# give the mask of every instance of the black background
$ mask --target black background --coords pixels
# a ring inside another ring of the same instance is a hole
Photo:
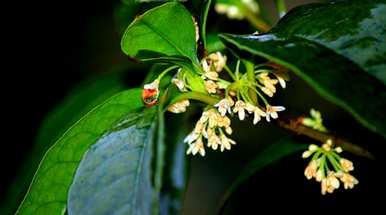
[[[70,0],[68,1],[23,1],[9,7],[6,15],[9,27],[7,34],[10,40],[5,44],[9,50],[5,61],[8,65],[3,67],[1,80],[3,89],[2,107],[6,109],[3,112],[3,135],[1,155],[1,166],[2,172],[0,194],[12,178],[17,168],[30,148],[43,117],[61,100],[69,89],[85,77],[80,68],[82,56],[82,45],[86,40],[84,32],[88,22],[99,13],[107,13],[112,4],[103,4],[104,1],[82,1]]]

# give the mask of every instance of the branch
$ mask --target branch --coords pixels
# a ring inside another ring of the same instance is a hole
[[[359,156],[365,157],[371,159],[375,159],[374,155],[373,155],[368,151],[363,148],[348,141],[332,134],[330,133],[319,132],[319,131],[312,129],[301,124],[302,123],[298,120],[290,119],[279,118],[281,119],[276,120],[276,124],[280,127],[293,132],[297,134],[298,135],[303,135],[321,142],[323,143],[330,139],[337,145],[341,147],[345,150]]]

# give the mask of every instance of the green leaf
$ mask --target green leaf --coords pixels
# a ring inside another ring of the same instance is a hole
[[[386,109],[386,86],[378,80],[365,72],[358,66],[346,58],[333,52],[333,51],[313,42],[298,38],[282,40],[271,34],[255,36],[241,36],[223,35],[222,38],[237,52],[242,55],[249,53],[262,57],[281,65],[289,69],[308,83],[322,96],[333,103],[343,108],[355,117],[359,122],[372,131],[377,132],[386,137],[386,114],[382,111]]]
[[[237,190],[239,186],[256,173],[263,168],[269,165],[279,161],[283,158],[290,155],[298,152],[307,148],[308,145],[302,144],[296,142],[290,138],[287,138],[280,140],[275,143],[270,145],[265,149],[258,154],[253,160],[248,163],[231,185],[227,190],[222,199],[220,211],[224,210],[225,207],[232,194]]]
[[[34,177],[27,193],[16,214],[63,214],[66,210],[67,194],[77,167],[85,151],[92,145],[105,135],[112,131],[120,122],[122,124],[129,114],[137,111],[144,107],[141,97],[142,89],[133,89],[125,91],[114,96],[102,104],[93,109],[71,127],[64,134],[45,154]],[[147,118],[145,114],[144,119]]]
[[[217,51],[221,51],[225,49],[226,48],[224,44],[221,41],[217,34],[215,34],[211,33],[213,34],[208,34],[207,38],[207,42],[206,51],[207,49],[208,53],[212,53]]]
[[[300,37],[317,43],[329,48],[346,57],[360,66],[360,67],[386,84],[386,0],[377,0],[355,1],[352,0],[343,2],[335,2],[328,4],[312,4],[296,8],[288,13],[271,32],[282,38]]]
[[[105,214],[151,214],[153,190],[151,176],[151,160],[153,137],[155,130],[155,123],[142,126],[134,124],[141,115],[134,115],[132,120],[125,121],[125,126],[121,126],[118,130],[108,133],[98,140],[87,152],[80,163],[69,191],[68,202],[68,211],[70,215],[85,215],[90,214],[94,215]]]
[[[377,4],[371,1],[373,5],[368,17],[359,16],[363,19],[352,19],[336,14],[330,16],[341,17],[334,23],[328,22],[329,26],[325,26],[322,17],[319,17],[320,22],[318,26],[314,21],[315,31],[312,35],[321,35],[328,31],[332,36],[323,43],[308,39],[306,32],[304,36],[290,33],[291,26],[284,27],[286,23],[295,25],[294,29],[304,28],[306,20],[311,22],[315,17],[314,13],[320,13],[328,9],[334,10],[334,4],[342,9],[341,4],[347,5],[346,12],[351,6],[353,10],[358,10],[356,4],[346,2],[323,5],[317,4],[306,6],[307,10],[300,8],[304,23],[301,27],[285,20],[291,20],[292,16],[298,15],[297,10],[286,15],[282,22],[270,34],[241,36],[233,35],[222,35],[222,40],[240,56],[251,57],[247,55],[259,56],[287,67],[307,82],[326,99],[341,107],[350,113],[361,123],[369,129],[386,137],[386,114],[382,111],[386,109],[386,87],[379,72],[373,73],[378,68],[382,68],[386,61],[384,44],[378,44],[385,38],[379,38],[377,32],[386,32],[386,25],[381,25],[384,16],[379,11],[384,9],[385,4]],[[363,44],[364,39],[360,36],[363,31],[370,35],[372,30],[359,29],[355,28],[369,20],[381,29],[374,31],[373,43]],[[365,66],[359,61],[351,55],[362,54],[362,49],[367,62],[378,62],[369,67]],[[356,38],[348,43],[340,43],[346,41],[341,39],[346,37]],[[312,26],[307,26],[309,32],[312,32]],[[334,29],[343,35],[334,34]],[[356,47],[355,52],[348,47]],[[353,20],[351,24],[345,20]],[[347,30],[338,31],[339,28]],[[369,7],[363,7],[365,11]],[[341,51],[343,55],[337,54]],[[326,11],[324,16],[328,16]]]
[[[126,67],[120,68],[119,68],[111,74],[106,74],[98,76],[82,82],[68,93],[64,100],[58,104],[56,108],[51,111],[43,121],[41,126],[39,129],[34,145],[24,163],[18,171],[14,180],[7,190],[4,201],[1,203],[0,214],[10,214],[14,213],[27,190],[30,182],[46,150],[73,124],[89,111],[96,106],[115,94],[125,89],[125,86],[122,72]]]
[[[169,57],[186,59],[187,57],[192,62],[198,64],[198,60],[196,54],[195,29],[193,21],[191,16],[184,6],[176,2],[170,2],[152,9],[135,19],[126,30],[121,42],[121,47],[124,53],[131,57],[135,57],[145,61],[159,58],[160,57]]]

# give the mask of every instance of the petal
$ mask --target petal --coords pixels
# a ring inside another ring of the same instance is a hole
[[[245,118],[245,113],[244,109],[240,109],[238,113],[239,118],[240,120],[244,120]]]
[[[278,117],[278,116],[277,112],[274,112],[270,113],[270,114],[273,119],[277,119]]]
[[[266,116],[266,121],[269,122],[270,122],[270,116],[269,112]]]
[[[194,145],[192,150],[192,154],[195,155],[196,155],[199,150],[199,146],[198,148],[197,145]]]
[[[226,133],[230,135],[231,133],[232,135],[232,128],[228,126],[228,127],[225,128]]]
[[[280,85],[283,89],[286,88],[286,83],[284,79],[278,76],[277,77],[277,78],[279,82]]]
[[[224,143],[226,144],[223,143],[226,149],[229,150],[231,149],[231,146],[229,142]]]
[[[278,112],[286,110],[285,109],[285,107],[283,106],[273,106],[271,107],[274,112]]]
[[[261,119],[261,118],[257,111],[255,111],[254,114],[254,118],[253,123],[254,125],[258,123]]]
[[[204,148],[200,148],[199,152],[201,156],[205,157],[203,156],[205,156],[205,152]]]
[[[260,108],[256,107],[255,112],[257,112],[260,116],[265,117],[267,114],[262,110]]]

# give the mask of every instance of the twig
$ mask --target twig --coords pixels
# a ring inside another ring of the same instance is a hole
[[[375,159],[374,155],[373,155],[368,151],[363,148],[348,141],[330,133],[328,133],[320,132],[311,128],[305,126],[301,124],[299,120],[295,119],[287,119],[281,118],[277,120],[276,119],[276,124],[280,127],[285,128],[283,129],[289,130],[299,135],[303,135],[321,142],[323,143],[330,139],[337,145],[342,147],[345,150],[359,156],[365,157],[371,159]]]
[[[266,23],[266,22],[261,19],[261,17],[255,15],[254,13],[247,9],[247,12],[245,14],[246,19],[255,27],[261,32],[264,33],[269,31],[271,27],[271,26]]]

